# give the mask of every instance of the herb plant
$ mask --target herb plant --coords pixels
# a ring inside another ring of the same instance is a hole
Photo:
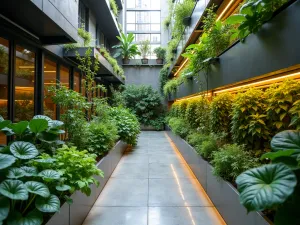
[[[144,40],[146,41],[141,41],[139,46],[139,50],[143,59],[147,59],[147,55],[148,57],[151,53],[151,49],[150,42],[149,40]]]

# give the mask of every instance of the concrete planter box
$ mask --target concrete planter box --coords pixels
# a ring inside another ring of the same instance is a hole
[[[229,225],[268,225],[272,224],[258,212],[252,212],[248,214],[245,208],[240,204],[239,199],[239,194],[236,189],[228,182],[214,176],[212,172],[213,167],[199,155],[197,153],[194,148],[190,146],[187,142],[178,136],[173,133],[169,130],[170,131],[166,131],[179,150],[193,172],[199,181],[221,215],[225,221]]]
[[[92,192],[90,196],[86,196],[79,191],[76,191],[71,197],[73,200],[73,204],[69,205],[66,203],[63,204],[60,211],[53,215],[46,225],[81,225],[85,219],[94,204],[104,187],[109,178],[119,162],[124,152],[128,145],[120,140],[109,153],[103,158],[101,160],[96,166],[104,172],[104,178],[97,176],[97,179],[100,183],[99,188],[92,184]]]

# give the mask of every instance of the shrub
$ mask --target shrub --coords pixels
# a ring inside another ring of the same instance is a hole
[[[179,102],[174,102],[172,105],[168,115],[171,117],[178,117],[180,116],[179,111],[179,106],[180,106]]]
[[[183,119],[185,119],[186,109],[188,104],[188,100],[180,100],[178,104],[179,105],[178,108],[178,114],[179,114],[178,116]]]
[[[212,139],[214,138],[209,137],[208,140],[203,141],[201,145],[197,145],[196,148],[197,152],[205,158],[207,159],[211,159],[214,152],[218,151],[218,148],[216,140]]]
[[[264,148],[265,141],[269,140],[270,134],[266,119],[266,111],[267,105],[266,98],[263,91],[256,89],[249,89],[248,91],[237,94],[234,100],[233,105],[232,114],[231,112],[232,120],[232,128],[231,126],[232,137],[235,143],[242,144],[246,144],[247,147],[251,149],[259,149]]]
[[[236,177],[246,170],[253,168],[259,165],[259,161],[257,158],[253,158],[249,153],[245,151],[245,147],[241,145],[233,144],[229,145],[226,145],[218,151],[213,153],[213,157],[212,164],[214,165],[213,172],[215,176],[224,178],[226,180],[230,181],[234,181]]]
[[[209,136],[204,134],[195,132],[196,133],[192,133],[187,136],[187,142],[191,145],[195,147],[198,146],[203,145],[201,144],[205,141],[207,141],[211,138]]]
[[[190,130],[190,128],[185,120],[180,118],[171,118],[169,121],[169,125],[172,130],[175,134],[180,136],[180,137],[184,138],[189,134]]]
[[[118,130],[116,124],[112,121],[102,121],[95,120],[91,121],[88,127],[88,139],[87,148],[90,153],[94,153],[100,156],[104,155],[113,147],[115,143],[118,138]]]
[[[111,108],[110,113],[111,118],[115,121],[118,129],[118,134],[121,140],[127,143],[127,144],[136,145],[138,137],[138,135],[140,132],[140,125],[138,120],[134,114],[133,114],[127,109],[120,107],[113,107],[115,108]]]
[[[176,93],[177,90],[179,85],[181,84],[180,81],[181,80],[177,78],[173,78],[175,79],[172,79],[166,82],[163,87],[163,92],[165,96],[169,96],[167,95],[172,94]]]
[[[170,64],[165,64],[161,70],[160,71],[159,78],[160,88],[160,92],[163,93],[164,93],[164,87],[165,85],[168,81],[168,75]]]
[[[210,128],[211,132],[216,133],[216,134],[224,132],[228,134],[229,136],[230,132],[230,125],[231,121],[230,114],[232,108],[233,96],[232,94],[228,93],[223,93],[214,97],[211,103],[210,113],[209,114]]]
[[[124,98],[127,109],[128,108],[136,115],[140,123],[146,125],[151,125],[151,120],[154,120],[160,117],[164,114],[164,109],[161,101],[162,101],[160,94],[150,86],[142,85],[139,86],[135,85],[130,85],[125,87],[125,89],[122,94]]]
[[[197,120],[196,118],[197,130],[198,130],[203,133],[209,133],[209,118],[210,104],[208,100],[205,96],[201,96],[201,97],[197,99],[197,107],[196,112]]]
[[[162,47],[158,47],[153,50],[153,51],[156,55],[157,59],[163,59],[164,60],[165,59],[166,49]]]

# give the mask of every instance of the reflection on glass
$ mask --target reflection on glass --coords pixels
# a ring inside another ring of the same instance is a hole
[[[45,95],[44,104],[44,114],[48,116],[53,119],[56,119],[56,106],[51,99],[51,97],[47,91],[47,87],[49,87],[55,85],[56,85],[57,75],[57,70],[56,72],[57,66],[58,65],[54,62],[46,58],[44,64],[44,92],[45,90],[44,97]]]
[[[150,31],[150,24],[136,24],[136,27],[137,31]]]
[[[34,90],[35,68],[35,53],[27,49],[20,46],[16,46],[16,54],[15,77],[15,100],[14,104],[15,110],[15,122],[23,120],[30,120],[34,115]]]
[[[80,90],[80,76],[79,72],[75,72],[74,75],[74,84],[73,88],[74,86],[74,91],[78,92],[79,94]]]
[[[4,119],[8,119],[7,110],[8,90],[8,73],[9,53],[9,44],[8,40],[1,38],[0,39],[0,114]],[[6,144],[6,136],[2,133],[0,131],[0,144]]]
[[[64,86],[69,87],[69,69],[67,67],[61,66],[60,71],[60,84]]]
[[[160,42],[160,38],[161,38],[160,34],[151,34],[151,42]]]
[[[150,34],[136,34],[136,41],[138,42],[143,41],[150,40]]]
[[[81,82],[81,94],[84,96],[86,96],[85,83],[85,79],[82,79]]]
[[[150,23],[150,12],[144,11],[140,11],[142,12],[137,11],[136,14],[136,23]]]

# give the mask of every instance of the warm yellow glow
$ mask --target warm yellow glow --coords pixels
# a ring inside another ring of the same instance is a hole
[[[185,60],[179,68],[174,75],[176,77],[181,70],[186,64],[189,60],[190,59],[185,59]]]
[[[32,90],[35,88],[33,87],[28,87],[16,86],[15,89],[18,90]]]
[[[32,66],[20,66],[17,68],[22,69],[33,69],[36,67]],[[46,66],[43,67],[46,68]]]
[[[243,88],[250,87],[254,86],[261,85],[268,83],[271,81],[277,81],[281,80],[285,78],[289,78],[294,77],[298,75],[300,75],[300,72],[295,73],[281,76],[279,77],[268,79],[261,81],[255,82],[248,84],[238,86],[217,91],[213,92],[217,94],[218,93],[226,92],[228,91],[232,91]]]
[[[222,12],[217,19],[217,21],[221,19],[224,14],[233,3],[235,0],[231,0]]]
[[[201,93],[194,96],[188,97],[186,97],[181,99],[177,99],[176,102],[179,101],[184,100],[188,100],[201,97],[202,96],[208,97],[212,96],[212,93],[207,93],[203,94],[205,93]]]

